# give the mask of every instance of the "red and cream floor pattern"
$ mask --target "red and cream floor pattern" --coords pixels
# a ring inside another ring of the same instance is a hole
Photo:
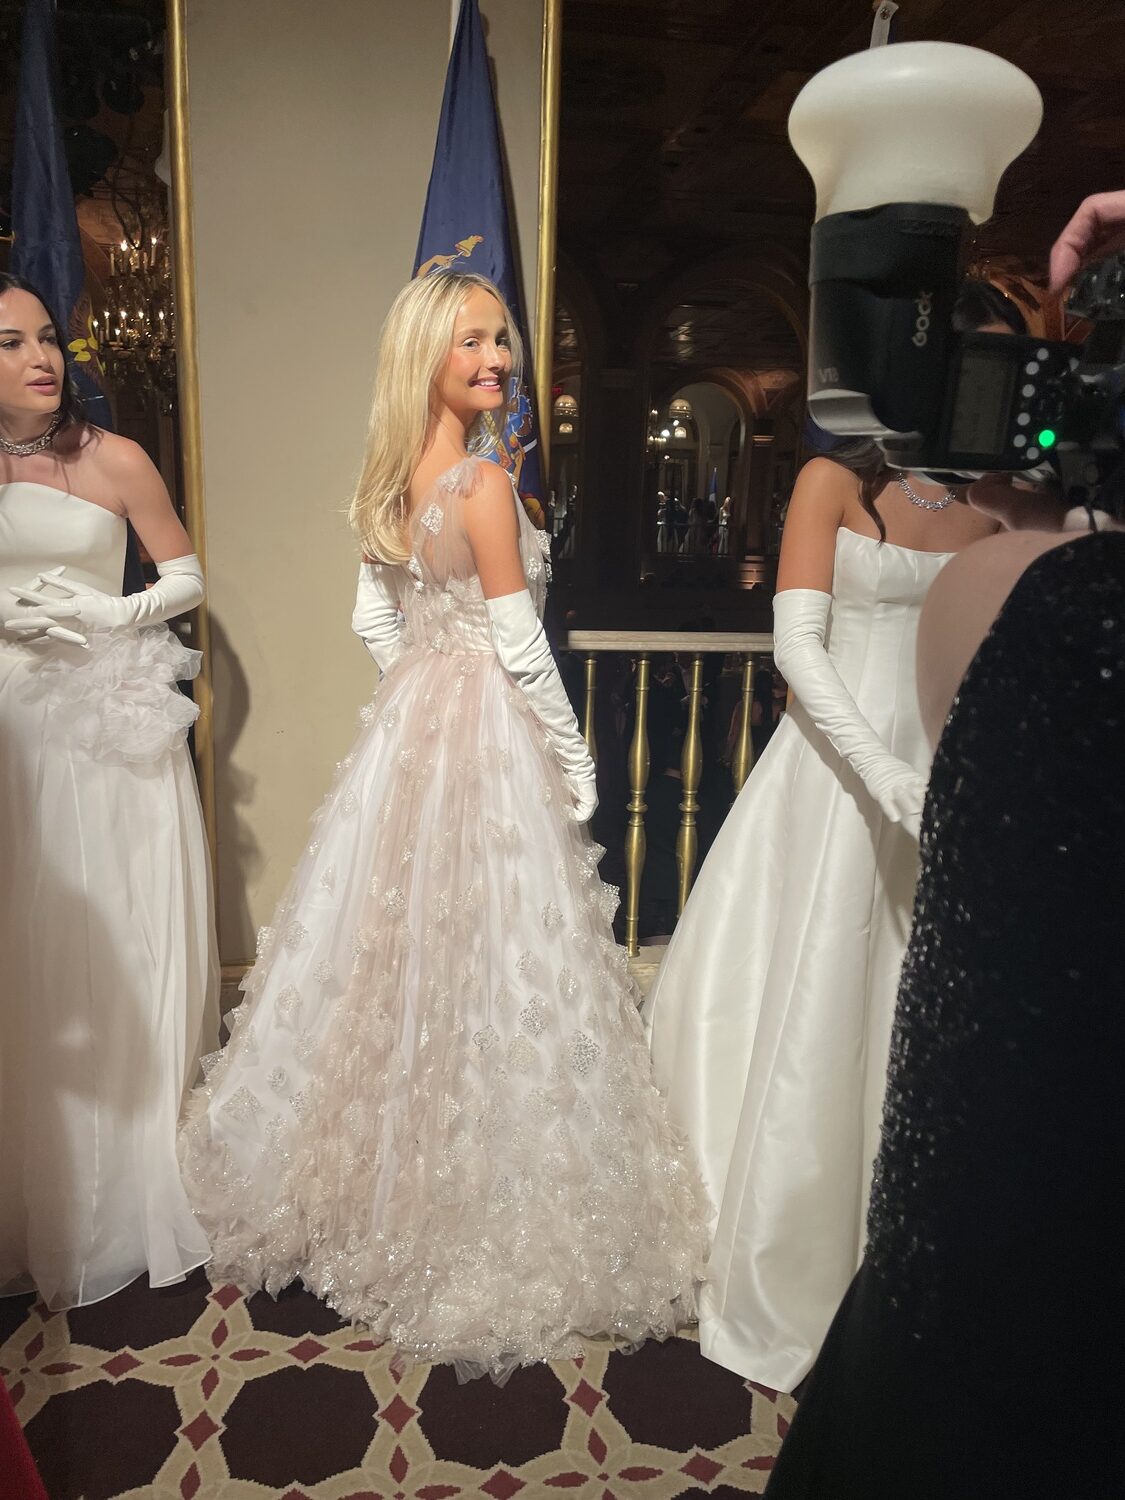
[[[519,1370],[502,1390],[480,1379],[460,1387],[448,1367],[418,1366],[399,1375],[391,1366],[391,1350],[346,1327],[305,1291],[290,1291],[275,1303],[261,1294],[247,1302],[233,1287],[212,1290],[200,1272],[182,1287],[153,1292],[142,1281],[96,1307],[52,1315],[29,1299],[0,1302],[0,1366],[52,1500],[446,1500],[476,1495],[498,1500],[555,1496],[586,1500],[652,1500],[761,1493],[793,1410],[791,1399],[749,1384],[705,1361],[691,1338],[650,1344],[628,1357],[591,1342],[583,1359]]]

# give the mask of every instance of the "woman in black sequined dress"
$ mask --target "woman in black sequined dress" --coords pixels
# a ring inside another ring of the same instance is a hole
[[[1125,1155],[1121,1105],[1125,1047],[1121,912],[1125,878],[1125,533],[1112,531],[1068,540],[1047,539],[1016,582],[962,680],[938,747],[922,829],[922,874],[899,998],[865,1260],[838,1313],[766,1492],[770,1500],[1103,1500],[1124,1495],[1119,1237],[1112,1232]],[[979,548],[1024,546],[999,537]]]

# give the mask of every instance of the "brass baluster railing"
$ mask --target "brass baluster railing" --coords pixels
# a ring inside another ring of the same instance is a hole
[[[752,715],[755,672],[755,660],[752,654],[746,654],[743,659],[740,726],[731,766],[735,797],[740,793],[753,765]]]
[[[742,658],[741,719],[731,769],[735,793],[741,790],[753,763],[752,719],[755,654],[772,651],[772,637],[766,633],[721,632],[693,633],[576,630],[569,632],[565,647],[582,654],[585,668],[583,733],[592,756],[597,759],[595,728],[598,654],[606,651],[635,653],[635,724],[628,755],[628,817],[625,841],[625,883],[624,908],[626,948],[631,958],[638,957],[641,889],[647,849],[645,829],[646,793],[650,766],[647,721],[652,653],[688,652],[692,657],[688,726],[681,762],[683,785],[680,828],[677,836],[678,902],[681,911],[690,891],[698,858],[698,795],[702,774],[702,673],[704,656],[709,653],[736,653]]]
[[[595,720],[596,698],[597,654],[591,653],[585,657],[585,699],[583,735],[592,759],[597,763],[597,750]]]
[[[702,775],[702,743],[700,726],[702,707],[703,655],[697,652],[692,659],[688,704],[688,723],[681,757],[682,799],[680,804],[681,820],[677,836],[676,853],[678,876],[678,914],[682,914],[693,882],[698,852],[697,816],[699,807],[698,791]]]
[[[628,760],[630,794],[627,806],[629,815],[625,841],[626,886],[625,915],[626,950],[631,958],[639,954],[639,918],[641,887],[646,854],[646,841],[644,817],[647,807],[645,800],[649,770],[649,747],[647,733],[647,717],[650,676],[650,658],[648,652],[642,652],[637,659],[635,686],[635,724]]]

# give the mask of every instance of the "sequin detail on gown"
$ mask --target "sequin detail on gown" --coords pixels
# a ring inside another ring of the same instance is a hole
[[[1121,1302],[1119,1184],[1125,1152],[1120,898],[1125,872],[1125,534],[1102,533],[1056,546],[1033,562],[1015,585],[961,683],[937,750],[923,822],[918,897],[895,1015],[882,1138],[872,1192],[865,1260],[834,1320],[767,1489],[770,1500],[979,1500],[1055,1493],[1084,1500],[1118,1500],[1125,1466],[1121,1405],[1125,1368],[1117,1329]]]
[[[538,723],[491,650],[485,605],[460,519],[477,481],[476,459],[446,474],[416,512],[414,555],[398,581],[406,620],[403,650],[371,702],[252,970],[227,1049],[214,1058],[180,1141],[186,1183],[213,1245],[212,1278],[276,1292],[298,1277],[345,1317],[367,1324],[408,1354],[503,1379],[519,1363],[578,1354],[581,1335],[607,1335],[624,1344],[667,1335],[693,1317],[706,1246],[701,1186],[653,1084],[625,956],[611,938],[616,892],[597,878],[600,850],[570,816],[568,787]],[[542,552],[520,507],[523,558],[538,607],[544,599]]]

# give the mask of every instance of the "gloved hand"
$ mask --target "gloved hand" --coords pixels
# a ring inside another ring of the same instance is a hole
[[[889,820],[902,824],[917,838],[927,781],[911,766],[890,752],[864,717],[829,658],[824,645],[832,595],[818,590],[794,589],[777,593],[774,600],[774,658],[778,668],[814,723],[857,774]]]
[[[157,564],[158,582],[150,589],[127,596],[107,594],[63,576],[64,568],[40,572],[31,587],[11,589],[12,595],[30,609],[4,622],[5,628],[25,641],[46,638],[67,640],[84,646],[89,644],[85,632],[92,629],[136,628],[173,618],[199,605],[205,593],[202,571],[195,553]]]
[[[598,804],[595,767],[580,731],[529,591],[523,590],[485,601],[491,622],[490,635],[500,663],[520,687],[541,724],[562,766],[574,799],[573,817],[578,823],[590,820]]]
[[[86,637],[55,623],[53,617],[34,611],[22,604],[23,596],[39,587],[40,578],[53,576],[62,572],[64,568],[60,567],[32,578],[22,587],[0,591],[0,608],[3,612],[3,630],[24,644],[54,640],[85,646]]]
[[[363,561],[359,570],[356,599],[351,622],[352,630],[363,642],[382,673],[386,673],[401,649],[401,632],[398,601],[391,585],[396,570],[385,564]]]

